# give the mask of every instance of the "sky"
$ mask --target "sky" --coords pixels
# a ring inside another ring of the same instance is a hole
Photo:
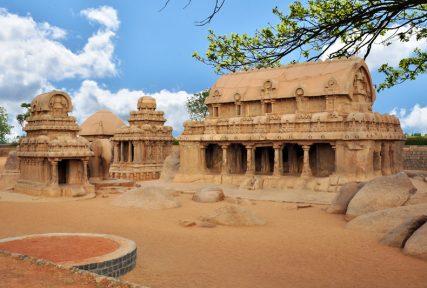
[[[168,125],[173,127],[175,137],[182,132],[182,123],[189,117],[184,106],[188,96],[212,86],[219,76],[214,73],[213,68],[196,61],[191,55],[196,51],[203,55],[209,45],[207,38],[209,28],[218,34],[239,33],[251,34],[257,29],[278,21],[271,11],[276,6],[287,12],[290,1],[256,0],[228,0],[218,15],[207,26],[196,26],[195,22],[208,16],[215,1],[193,0],[186,9],[187,0],[171,0],[168,6],[160,12],[165,1],[131,0],[110,1],[92,0],[49,0],[22,0],[6,1],[0,0],[0,105],[6,108],[10,121],[14,126],[13,135],[19,135],[23,132],[14,117],[21,112],[20,103],[30,102],[34,96],[53,89],[64,90],[72,97],[74,108],[73,114],[80,124],[90,115],[101,109],[111,110],[124,120],[128,119],[129,111],[136,110],[137,98],[146,95],[157,98],[158,109],[164,111]],[[383,113],[391,113],[399,117],[404,131],[427,133],[427,75],[377,94],[374,110]],[[376,44],[367,60],[375,83],[379,84],[384,77],[376,71],[382,63],[398,64],[398,59],[409,56],[414,47],[427,48],[426,41],[417,43],[414,39],[405,44],[398,42],[386,47]],[[284,59],[288,62],[293,59]]]

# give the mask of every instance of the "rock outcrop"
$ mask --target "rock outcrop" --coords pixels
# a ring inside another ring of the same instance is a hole
[[[176,151],[174,151],[165,158],[160,176],[160,180],[166,181],[168,182],[172,181],[175,177],[175,176],[179,169],[180,165],[180,156],[178,148]]]
[[[353,198],[359,190],[363,187],[365,183],[350,182],[343,185],[339,190],[336,196],[332,201],[332,202],[326,211],[329,213],[336,214],[345,214],[347,210],[348,205]]]
[[[113,204],[117,206],[141,208],[149,210],[159,210],[164,209],[175,208],[180,207],[180,203],[174,198],[175,191],[170,189],[166,189],[159,187],[144,187],[134,189],[127,192],[113,200]]]
[[[425,224],[415,231],[412,235],[407,241],[404,247],[403,251],[405,254],[427,260],[427,223],[425,223]]]
[[[224,194],[222,188],[218,187],[207,187],[198,191],[193,194],[192,200],[196,202],[207,203],[211,203],[218,202],[224,200]]]
[[[237,226],[249,226],[262,225],[267,224],[265,220],[261,218],[252,211],[248,209],[232,205],[228,205],[230,206],[225,206],[217,209],[209,215],[201,218],[200,220],[206,222],[218,225]]]
[[[420,228],[427,220],[427,215],[423,215],[419,216],[415,216],[405,221],[401,224],[387,233],[381,241],[382,244],[393,247],[399,248],[403,248],[406,242],[418,228]]]
[[[403,205],[416,190],[415,186],[412,183],[407,175],[403,172],[394,175],[378,177],[364,185],[357,193],[349,203],[346,214],[346,219],[350,220],[358,216],[368,213],[389,208],[397,207]]]

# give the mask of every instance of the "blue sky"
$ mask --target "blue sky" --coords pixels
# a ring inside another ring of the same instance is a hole
[[[200,27],[193,24],[210,13],[214,1],[194,0],[185,10],[186,0],[174,0],[162,11],[163,1],[95,1],[71,0],[53,1],[28,0],[0,1],[0,23],[4,32],[0,31],[0,105],[7,107],[11,121],[19,111],[19,103],[31,100],[36,94],[53,88],[66,90],[73,98],[75,109],[74,114],[80,122],[98,109],[110,109],[126,120],[130,110],[136,109],[136,99],[144,94],[156,97],[159,103],[159,108],[165,110],[168,124],[174,126],[175,136],[181,132],[181,124],[187,117],[184,107],[185,98],[190,94],[212,86],[217,78],[212,68],[196,61],[191,56],[195,50],[202,54],[206,50],[208,29],[213,29],[218,35],[234,32],[251,34],[255,29],[277,21],[271,10],[276,5],[286,11],[289,1],[275,1],[271,0],[257,1],[228,0],[221,11],[210,24]],[[427,98],[425,94],[427,77],[423,76],[418,79],[377,94],[377,101],[373,109],[382,113],[396,113],[407,132],[420,131],[427,133]],[[409,43],[407,49],[398,44],[389,48],[379,47],[368,60],[375,83],[379,83],[383,79],[376,71],[378,65],[384,62],[394,62],[418,43]],[[16,128],[15,133],[21,132]]]

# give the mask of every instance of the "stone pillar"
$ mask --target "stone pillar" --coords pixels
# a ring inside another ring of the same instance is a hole
[[[134,163],[140,163],[140,142],[138,141],[133,141],[134,149]]]
[[[128,163],[132,162],[132,150],[133,152],[132,145],[132,141],[128,141],[128,157],[127,162],[130,162]]]
[[[202,173],[205,173],[206,169],[206,145],[204,144],[200,144],[200,151],[199,149],[200,157],[200,168]]]
[[[116,163],[120,162],[119,161],[119,144],[118,142],[114,142],[113,158],[113,162]]]
[[[120,141],[120,162],[124,162],[124,142],[122,141]]]
[[[83,168],[83,179],[82,183],[85,184],[89,183],[88,182],[88,168],[87,170],[88,164],[88,159],[84,159],[82,160]]]
[[[337,162],[336,158],[337,160],[336,151],[336,146],[335,144],[331,144],[331,146],[334,151],[334,174],[337,170]]]
[[[273,175],[276,176],[280,176],[282,171],[281,170],[281,151],[282,145],[280,144],[275,144],[273,145],[274,151],[274,170]]]
[[[391,165],[390,156],[390,144],[388,143],[384,143],[382,144],[381,155],[381,168],[382,174],[386,176],[391,174],[390,163]]]
[[[229,144],[223,144],[221,145],[222,151],[222,161],[221,174],[228,174],[228,165],[227,152]]]
[[[303,163],[303,167],[301,175],[303,177],[308,177],[312,176],[311,167],[310,169],[309,160],[309,153],[310,145],[302,145],[302,146],[304,153]]]
[[[146,159],[146,147],[145,143],[147,142],[142,141],[141,144],[141,163],[145,163]]]
[[[58,185],[58,160],[56,159],[52,159],[54,160],[49,160],[49,161],[51,165],[51,179],[50,184],[53,185]]]
[[[247,166],[246,175],[254,175],[255,173],[255,168],[254,161],[255,163],[254,154],[254,146],[251,144],[245,146],[247,150]]]

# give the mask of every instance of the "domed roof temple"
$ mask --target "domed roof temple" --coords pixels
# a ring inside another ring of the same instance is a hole
[[[159,178],[164,160],[172,151],[172,128],[168,126],[164,126],[165,121],[164,113],[160,111],[156,111],[156,101],[153,97],[143,96],[138,100],[137,107],[137,111],[130,111],[129,126],[125,126],[117,130],[112,139],[114,146],[114,158],[113,163],[110,168],[110,175],[114,178],[125,178],[133,180],[147,180]]]
[[[210,114],[202,121],[188,121],[184,123],[184,131],[180,137],[180,170],[174,181],[188,182],[200,179],[211,182],[235,184],[251,189],[255,187],[274,188],[286,187],[293,188],[313,188],[318,191],[336,191],[338,186],[350,181],[363,181],[381,175],[388,175],[402,170],[402,150],[404,138],[398,118],[391,115],[382,115],[371,110],[376,96],[369,70],[365,62],[359,58],[352,58],[305,63],[226,74],[220,77],[210,90],[210,94],[205,101]]]
[[[79,135],[84,137],[90,141],[94,141],[96,139],[107,139],[112,138],[116,130],[126,125],[120,118],[110,111],[106,110],[101,110],[96,112],[90,116],[84,121],[80,127]]]
[[[87,170],[87,163],[92,153],[89,148],[89,143],[85,138],[77,136],[79,129],[75,118],[67,114],[73,110],[71,99],[67,93],[60,91],[53,91],[36,96],[31,103],[30,115],[24,129],[28,134],[21,139],[17,148],[17,155],[20,160],[20,177],[15,186],[15,191],[32,195],[53,196],[82,196],[93,191],[93,186],[88,183]]]

